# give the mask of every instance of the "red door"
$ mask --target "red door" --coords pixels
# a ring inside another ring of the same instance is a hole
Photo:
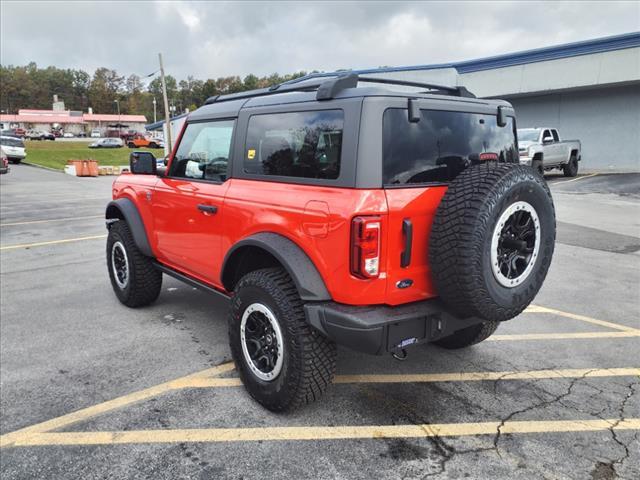
[[[221,235],[224,223],[223,201],[229,182],[219,184],[189,181],[185,179],[163,178],[157,184],[153,194],[152,205],[155,224],[156,244],[160,260],[179,270],[197,277],[209,283],[217,283],[220,273],[221,256],[220,247]]]
[[[223,206],[225,195],[230,183],[226,177],[235,121],[230,119],[187,124],[169,168],[168,176],[159,180],[153,193],[152,206],[155,223],[155,241],[159,260],[178,270],[211,284],[219,286],[221,263],[221,237],[224,227],[224,215]]]

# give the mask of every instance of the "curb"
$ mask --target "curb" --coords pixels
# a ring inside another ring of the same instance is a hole
[[[26,165],[50,171],[64,174],[64,171],[48,167],[33,163],[22,161],[19,163]]]

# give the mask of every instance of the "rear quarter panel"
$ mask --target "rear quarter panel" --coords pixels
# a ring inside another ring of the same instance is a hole
[[[381,215],[383,228],[386,232],[387,218],[387,205],[383,189],[373,190],[291,184],[253,180],[232,179],[225,200],[225,227],[222,240],[223,257],[235,243],[255,233],[272,232],[285,236],[298,245],[310,258],[318,270],[334,301],[355,305],[384,303],[386,288],[386,273],[382,274],[379,279],[363,280],[350,275],[350,243],[351,221],[354,215]],[[386,257],[387,243],[383,241],[381,255],[383,263]]]

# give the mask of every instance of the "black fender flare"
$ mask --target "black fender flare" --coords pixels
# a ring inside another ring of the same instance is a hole
[[[127,222],[133,236],[136,245],[143,254],[149,257],[154,257],[141,216],[133,201],[127,198],[122,198],[112,201],[107,205],[105,215],[107,222],[107,229],[113,219],[122,219]]]
[[[221,276],[225,288],[230,291],[227,279],[232,278],[232,274],[229,270],[234,263],[234,258],[242,252],[243,247],[256,247],[264,250],[274,257],[287,271],[292,278],[302,300],[307,301],[327,301],[332,299],[324,282],[317,269],[307,254],[291,240],[279,234],[268,232],[263,232],[252,235],[236,243],[226,254],[222,265]]]

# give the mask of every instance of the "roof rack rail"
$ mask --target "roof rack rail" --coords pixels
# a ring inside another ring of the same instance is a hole
[[[307,76],[285,82],[261,89],[224,95],[213,96],[207,99],[204,104],[207,105],[220,102],[260,97],[289,92],[302,92],[317,91],[316,100],[328,100],[334,98],[340,92],[349,88],[356,88],[359,82],[375,83],[408,86],[428,89],[436,92],[420,92],[424,93],[442,93],[464,97],[476,98],[475,96],[464,87],[452,87],[434,84],[374,77],[361,77],[357,74],[348,71],[334,74],[320,74],[316,76]]]
[[[396,85],[407,86],[422,88],[426,88],[430,90],[437,90],[457,96],[463,97],[476,98],[475,95],[470,92],[464,87],[459,86],[453,87],[436,84],[409,81],[374,77],[360,77],[359,80],[361,82],[376,83]],[[431,92],[423,92],[427,94]]]

